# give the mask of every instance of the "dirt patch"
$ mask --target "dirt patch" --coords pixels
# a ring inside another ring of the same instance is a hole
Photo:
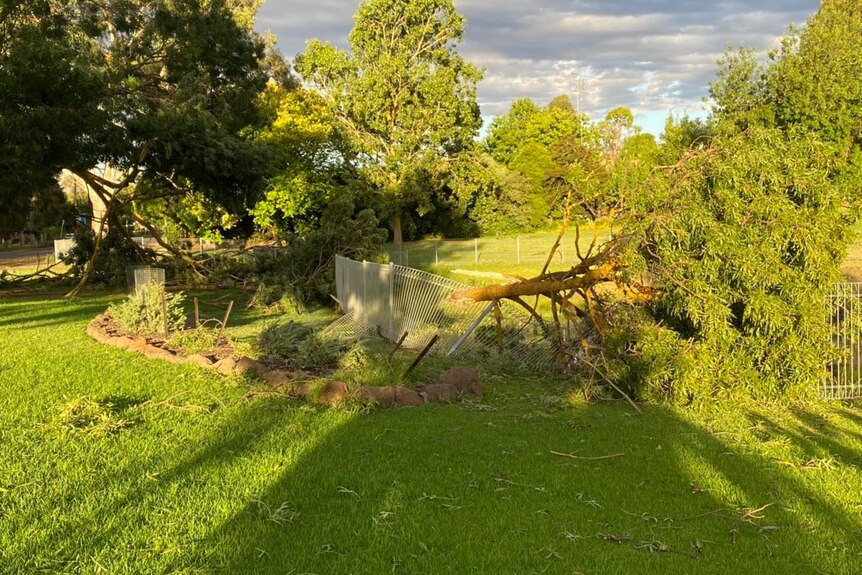
[[[454,387],[459,393],[481,397],[484,393],[484,388],[481,382],[478,371],[470,367],[454,367],[440,375],[438,379],[440,385],[445,385]]]

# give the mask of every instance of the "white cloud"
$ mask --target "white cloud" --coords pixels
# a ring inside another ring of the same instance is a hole
[[[487,71],[478,91],[484,117],[505,113],[513,99],[526,96],[544,104],[560,93],[568,93],[574,102],[578,73],[590,75],[582,100],[583,110],[596,119],[615,106],[629,106],[637,117],[657,126],[656,119],[671,112],[703,114],[702,100],[715,73],[715,61],[728,46],[742,44],[764,52],[775,47],[790,22],[801,23],[819,7],[819,0],[728,0],[713,3],[694,0],[535,0],[529,3],[515,0],[456,0],[456,8],[466,16],[468,24],[459,53]],[[258,29],[274,31],[284,54],[291,58],[302,50],[307,39],[314,37],[345,47],[358,2],[338,0],[268,0],[258,15]]]

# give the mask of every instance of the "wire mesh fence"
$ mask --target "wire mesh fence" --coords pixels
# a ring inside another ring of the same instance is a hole
[[[425,240],[413,242],[405,242],[399,249],[391,245],[386,249],[392,262],[404,266],[418,268],[427,268],[433,265],[439,265],[448,267],[481,265],[496,266],[505,266],[531,264],[544,265],[556,236],[544,235],[507,238],[480,238],[465,240]],[[612,237],[609,231],[597,232],[586,232],[580,236],[570,233],[563,237],[560,246],[555,252],[553,264],[577,263],[577,250],[586,251],[594,238],[599,245]]]
[[[862,398],[862,283],[837,283],[833,291],[827,298],[827,307],[832,328],[832,342],[839,352],[839,357],[830,363],[823,389],[823,398],[830,400],[857,399]]]
[[[163,286],[165,285],[165,270],[161,268],[157,268],[148,266],[129,266],[126,270],[126,274],[127,286],[130,292],[136,295],[145,287],[152,283]]]
[[[491,361],[524,368],[563,368],[553,344],[527,312],[511,302],[476,302],[464,299],[456,300],[451,297],[454,292],[471,286],[433,274],[401,265],[354,261],[340,256],[336,258],[336,292],[345,315],[328,329],[357,336],[378,336],[395,342],[406,334],[402,346],[417,349],[423,347],[436,335],[438,340],[431,353],[485,361]]]

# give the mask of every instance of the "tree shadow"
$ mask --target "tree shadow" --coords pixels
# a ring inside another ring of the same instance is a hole
[[[849,543],[862,537],[860,516],[806,482],[798,470],[789,469],[670,410],[651,407],[641,419],[616,406],[582,405],[563,413],[541,404],[532,410],[511,409],[499,404],[492,412],[469,404],[377,412],[354,418],[328,435],[297,464],[276,475],[261,496],[209,533],[199,553],[172,563],[172,569],[197,568],[229,573],[380,573],[481,572],[485,573],[666,572],[730,573],[859,572],[862,559]],[[591,460],[551,454],[574,452]]]
[[[205,435],[189,442],[191,438],[175,437],[173,441],[154,442],[142,450],[136,434],[152,432],[162,417],[142,409],[174,410],[186,417],[196,417],[195,412],[183,410],[184,405],[170,406],[169,400],[148,403],[138,396],[107,396],[99,401],[110,403],[117,413],[135,418],[136,424],[128,431],[105,439],[69,438],[58,440],[57,448],[75,453],[76,465],[90,471],[77,482],[58,483],[49,490],[50,496],[38,502],[43,520],[52,524],[52,528],[39,530],[4,552],[4,560],[35,570],[51,569],[75,571],[80,562],[82,548],[96,549],[101,558],[93,557],[95,563],[114,561],[120,564],[129,559],[117,555],[116,550],[129,545],[128,525],[143,526],[153,523],[153,513],[179,499],[193,499],[203,494],[202,506],[210,505],[221,485],[208,482],[223,475],[234,481],[241,480],[241,465],[259,450],[261,442],[267,442],[271,432],[285,421],[285,409],[293,409],[282,402],[250,402],[221,416],[217,413],[206,416],[220,419],[215,425],[207,425]],[[194,530],[181,524],[165,536],[185,545]],[[200,517],[185,517],[190,527],[202,517],[212,520],[219,516],[212,509],[200,508]],[[160,536],[144,529],[134,536],[145,539],[136,543],[144,546]],[[109,456],[117,460],[98,468],[96,462]],[[92,451],[80,442],[96,442],[102,449]],[[170,427],[155,432],[171,434]]]
[[[81,302],[58,309],[64,300],[58,299],[55,306],[45,308],[44,300],[40,301],[13,303],[5,303],[10,300],[0,300],[0,310],[2,310],[2,317],[0,317],[0,327],[13,325],[18,329],[32,329],[75,321],[80,321],[94,316],[104,310],[105,306],[104,300]]]

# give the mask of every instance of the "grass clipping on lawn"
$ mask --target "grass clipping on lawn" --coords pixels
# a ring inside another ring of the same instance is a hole
[[[81,434],[93,437],[103,437],[114,434],[133,425],[132,421],[118,417],[112,404],[108,402],[98,402],[86,397],[81,397],[68,400],[56,406],[52,417],[43,427],[60,435],[72,435]]]

